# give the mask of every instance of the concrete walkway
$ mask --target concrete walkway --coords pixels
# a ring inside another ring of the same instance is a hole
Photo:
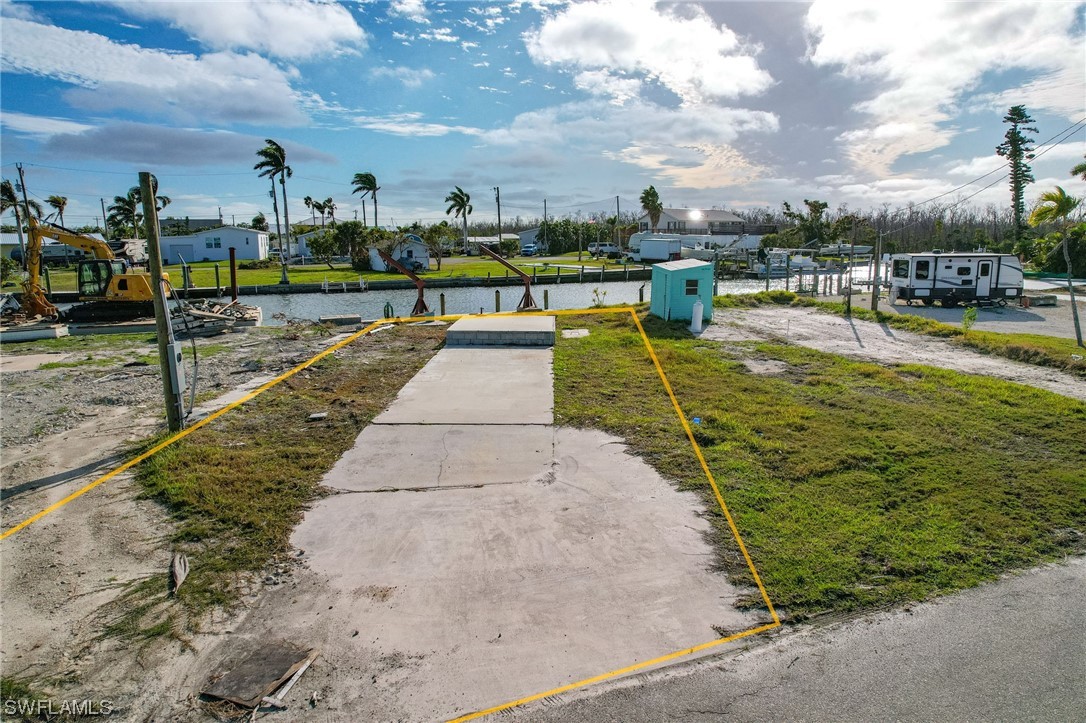
[[[333,665],[346,667],[350,660],[380,660],[384,666],[369,696],[389,701],[384,719],[435,720],[493,706],[717,638],[713,625],[738,631],[764,623],[755,613],[741,613],[732,606],[738,592],[720,574],[709,571],[714,561],[696,494],[679,492],[638,459],[627,454],[621,441],[601,433],[553,427],[552,349],[488,348],[445,348],[403,389],[395,402],[364,431],[323,482],[339,492],[315,505],[295,532],[292,543],[304,550],[309,569],[327,585],[339,629],[360,631],[343,650],[325,647]],[[306,616],[283,621],[263,620],[262,624],[277,631],[306,630]],[[372,711],[358,694],[335,706],[344,713]]]

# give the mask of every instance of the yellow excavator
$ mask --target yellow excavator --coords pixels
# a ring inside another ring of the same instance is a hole
[[[117,258],[106,242],[30,217],[29,222],[29,237],[26,256],[28,276],[23,283],[22,308],[28,316],[39,316],[74,322],[89,321],[121,321],[154,316],[151,275],[132,271],[125,260]],[[42,247],[46,238],[80,249],[94,257],[78,261],[77,274],[79,303],[62,313],[47,299],[41,281]]]

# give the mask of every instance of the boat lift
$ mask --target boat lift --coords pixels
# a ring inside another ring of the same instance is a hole
[[[525,289],[520,302],[517,307],[517,311],[538,311],[539,309],[531,294],[531,278],[528,274],[511,264],[484,244],[479,244],[480,253],[483,253],[497,261],[508,269],[518,274],[524,283]]]
[[[429,314],[430,310],[424,299],[424,293],[425,281],[397,261],[384,251],[378,249],[378,255],[387,265],[392,267],[404,274],[414,282],[418,291],[418,297],[410,316],[423,316]]]

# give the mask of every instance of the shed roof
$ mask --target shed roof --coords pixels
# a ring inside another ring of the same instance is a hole
[[[655,264],[654,267],[663,269],[669,271],[674,271],[685,270],[700,267],[707,267],[711,268],[712,264],[708,262],[695,259],[684,259],[680,260]]]

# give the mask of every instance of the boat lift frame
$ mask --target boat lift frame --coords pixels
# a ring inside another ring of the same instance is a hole
[[[531,278],[528,274],[511,264],[484,244],[479,244],[480,252],[485,254],[498,262],[508,269],[519,275],[523,282],[525,289],[520,302],[517,307],[517,311],[539,311],[538,307],[531,294]]]
[[[429,314],[430,310],[424,299],[424,295],[425,281],[397,261],[387,253],[378,249],[377,252],[380,257],[387,265],[392,267],[404,274],[415,283],[418,293],[417,299],[411,314],[413,316],[421,316]]]

